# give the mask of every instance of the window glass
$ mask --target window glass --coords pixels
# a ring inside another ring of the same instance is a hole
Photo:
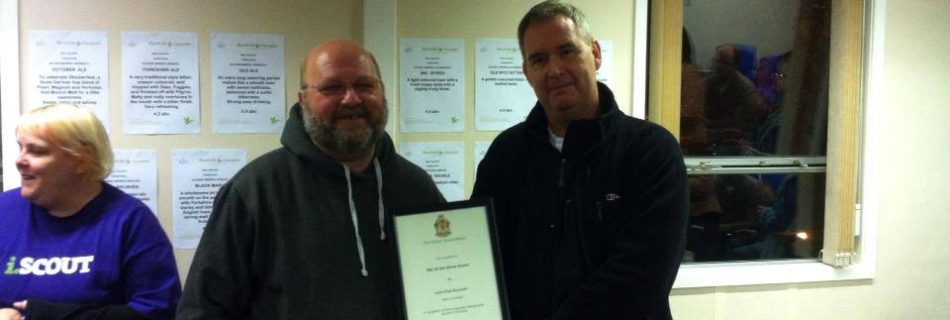
[[[686,256],[684,260],[690,262],[745,260],[817,258],[822,245],[825,173],[757,173],[743,174],[689,175],[691,210],[688,226]]]
[[[687,239],[687,262],[818,258],[823,238],[828,108],[828,89],[830,8],[828,0],[725,0],[720,1],[687,1],[684,5],[680,129],[680,142],[689,163],[701,158],[701,165],[691,167],[689,178],[692,208]]]
[[[827,139],[827,113],[829,28],[830,12],[826,1],[800,0],[726,0],[722,1],[690,1],[684,6],[683,55],[680,135],[686,156],[824,156]]]

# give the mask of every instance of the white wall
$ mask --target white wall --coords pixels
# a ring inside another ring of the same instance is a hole
[[[882,189],[879,252],[878,298],[873,301],[883,306],[892,305],[887,315],[904,317],[917,314],[923,319],[935,314],[950,319],[950,269],[946,268],[950,263],[950,231],[950,200],[947,196],[950,189],[950,169],[947,165],[950,158],[950,46],[950,20],[946,17],[950,9],[950,2],[922,0],[890,0],[888,4],[885,52],[884,99],[886,107],[879,116],[884,120],[880,144],[883,167],[892,168],[881,173]],[[895,305],[895,298],[902,302]]]
[[[950,169],[946,165],[950,157],[950,55],[950,20],[944,16],[950,9],[950,2],[925,0],[890,0],[885,17],[884,70],[878,107],[868,115],[880,125],[873,135],[874,160],[885,170],[875,174],[880,197],[865,200],[874,204],[878,211],[877,270],[874,280],[674,290],[671,300],[675,319],[950,319],[950,235],[950,196]],[[112,39],[124,29],[176,29],[198,31],[204,36],[212,29],[230,28],[249,15],[248,10],[228,11],[213,17],[193,15],[186,21],[158,17],[145,21],[134,16],[111,22],[91,19],[91,12],[115,7],[102,0],[95,10],[63,1],[53,6],[47,1],[29,1],[21,11],[22,25],[34,25],[43,29],[68,28],[108,30]],[[348,17],[340,20],[344,26],[307,37],[314,31],[280,26],[290,22],[294,25],[307,25],[305,15],[293,12],[300,19],[262,27],[268,32],[289,33],[287,57],[287,76],[292,79],[297,61],[303,56],[306,47],[329,34],[358,37],[357,22]],[[609,3],[596,7],[601,2],[577,0],[592,18],[610,10],[630,11],[629,7]],[[185,142],[187,146],[236,145],[235,141],[219,141],[202,134],[196,142],[179,141],[161,142],[157,145],[165,151],[173,143]],[[290,9],[255,1],[258,11],[269,12],[254,19],[271,22],[276,14]],[[257,150],[270,149],[276,142],[276,136],[245,141]],[[118,138],[126,146],[161,140],[150,138]],[[164,226],[170,230],[170,204],[165,202],[160,210]],[[180,267],[185,268],[190,261],[190,253],[180,251]],[[83,13],[79,17],[49,8],[72,7],[68,12]],[[182,11],[193,11],[189,2],[178,1]],[[610,31],[618,34],[630,32],[630,24],[621,24],[622,30]],[[159,197],[170,198],[166,184]],[[611,23],[591,25],[598,31]],[[310,10],[297,11],[317,12],[315,5],[306,5]],[[711,0],[690,0],[692,5]],[[10,142],[14,138],[4,135],[3,142]],[[481,21],[499,17],[483,15]],[[247,27],[237,31],[260,31]],[[512,27],[517,21],[504,21]],[[121,123],[116,114],[113,123]],[[120,92],[113,87],[113,96]],[[510,6],[525,7],[521,3]],[[203,132],[209,132],[206,123]],[[214,2],[223,6],[225,1]]]
[[[950,200],[947,196],[950,185],[950,169],[946,165],[950,155],[950,40],[950,21],[944,14],[950,10],[950,2],[923,0],[890,0],[886,5],[883,82],[878,93],[879,107],[868,115],[879,124],[872,147],[878,151],[874,159],[883,170],[874,174],[880,198],[864,200],[876,206],[878,211],[877,270],[873,280],[802,284],[674,290],[672,300],[674,316],[678,319],[950,319],[950,249]]]

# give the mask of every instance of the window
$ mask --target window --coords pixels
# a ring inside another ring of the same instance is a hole
[[[688,165],[693,209],[688,238],[689,250],[676,287],[685,287],[826,280],[867,276],[874,266],[847,267],[858,260],[859,230],[858,181],[862,98],[865,94],[868,44],[866,26],[870,13],[861,1],[803,0],[795,1],[650,1],[647,118],[678,134]],[[807,270],[811,273],[789,273],[789,268]]]
[[[830,6],[820,1],[803,1],[799,5],[794,1],[758,1],[743,5],[744,12],[733,7],[737,3],[721,2],[704,2],[684,7],[680,99],[680,139],[682,148],[689,161],[692,210],[689,227],[686,262],[802,258],[817,258],[823,242],[824,196],[827,134],[828,64]]]

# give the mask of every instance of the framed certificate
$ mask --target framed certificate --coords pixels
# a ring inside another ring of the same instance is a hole
[[[411,209],[393,212],[395,245],[404,313],[407,319],[508,319],[508,313],[500,253],[498,248],[492,206],[489,200],[474,200],[453,202],[422,208]]]

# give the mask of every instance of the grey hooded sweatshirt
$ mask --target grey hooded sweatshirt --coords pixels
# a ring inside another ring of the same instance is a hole
[[[389,135],[384,135],[377,144],[375,161],[362,174],[353,173],[318,150],[305,132],[299,104],[294,105],[281,137],[283,147],[263,155],[249,163],[221,188],[215,200],[213,211],[202,236],[187,278],[177,314],[177,319],[387,319],[399,317],[399,305],[390,222],[384,211],[392,208],[424,206],[445,201],[428,174],[396,153]]]

